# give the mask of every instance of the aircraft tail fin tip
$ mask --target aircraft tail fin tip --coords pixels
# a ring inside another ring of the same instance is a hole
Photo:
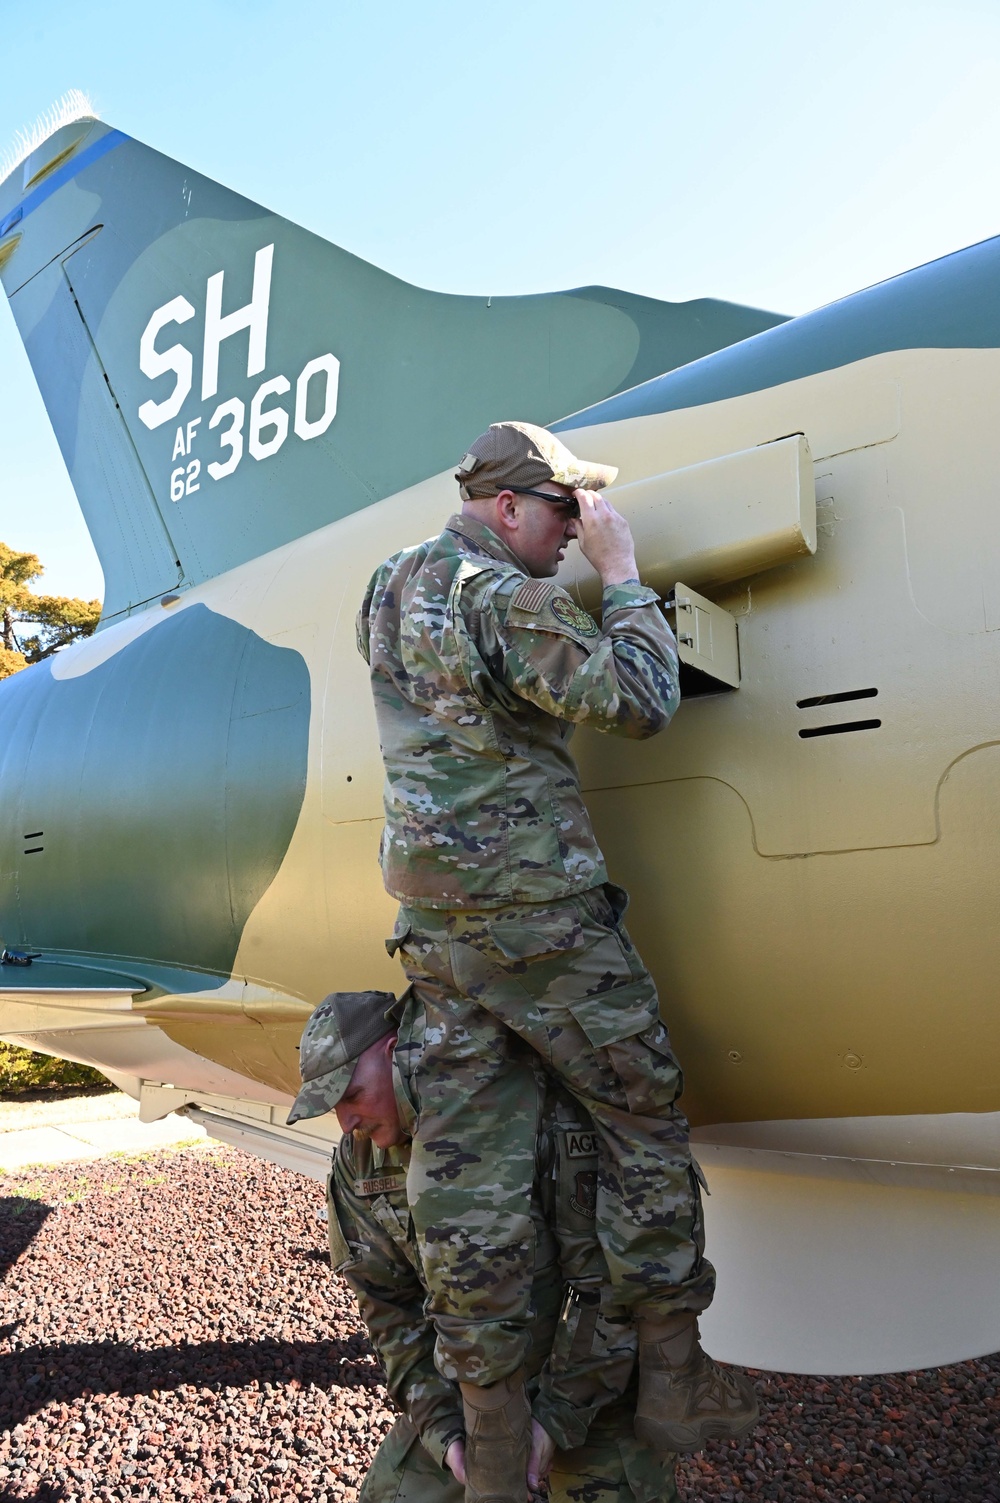
[[[80,121],[89,122],[98,119],[91,97],[82,90],[71,88],[61,96],[30,125],[16,131],[12,143],[0,157],[0,183],[36,151],[47,139],[64,126]]]

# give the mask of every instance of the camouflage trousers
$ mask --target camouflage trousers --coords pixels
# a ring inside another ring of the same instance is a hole
[[[570,1451],[556,1451],[549,1482],[549,1503],[677,1503],[674,1457],[660,1457],[640,1446],[631,1435],[631,1418],[626,1415],[616,1427],[609,1418],[592,1429],[588,1444]],[[465,1491],[449,1471],[438,1466],[419,1441],[415,1427],[402,1417],[385,1438],[361,1487],[358,1503],[464,1503]]]
[[[659,1013],[655,986],[619,921],[626,896],[609,885],[547,907],[483,911],[401,908],[389,950],[398,952],[427,1022],[411,1075],[416,1119],[407,1193],[437,1337],[435,1360],[442,1374],[456,1381],[492,1382],[519,1367],[526,1345],[532,1262],[521,1235],[528,1213],[535,1124],[529,1111],[498,1127],[496,1102],[511,1095],[511,1072],[524,1071],[524,1044],[585,1108],[599,1137],[594,1229],[607,1263],[611,1303],[650,1315],[707,1308],[714,1291],[714,1269],[705,1259],[700,1189],[690,1153],[688,1123],[675,1104],[683,1081]],[[498,1309],[485,1351],[477,1326]],[[534,1099],[526,1080],[522,1099]]]

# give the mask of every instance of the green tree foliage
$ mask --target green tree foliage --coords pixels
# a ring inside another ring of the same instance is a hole
[[[42,1090],[58,1090],[70,1088],[92,1088],[96,1086],[112,1089],[111,1084],[101,1072],[88,1066],[31,1051],[0,1041],[0,1097],[11,1097]]]
[[[36,554],[18,552],[0,541],[0,678],[6,678],[29,664],[43,660],[63,646],[93,633],[99,620],[101,606],[99,601],[36,594],[29,586],[45,572]]]
[[[38,595],[29,586],[45,572],[36,554],[19,552],[0,542],[0,680],[31,664],[42,660],[67,644],[93,633],[99,620],[101,604],[96,600]],[[104,1075],[90,1067],[31,1051],[0,1041],[0,1095],[17,1095],[36,1090],[110,1086]]]

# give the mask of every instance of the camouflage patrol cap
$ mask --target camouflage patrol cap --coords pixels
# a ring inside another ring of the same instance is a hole
[[[396,1026],[386,1015],[397,1003],[395,994],[379,991],[332,993],[315,1009],[305,1026],[300,1043],[300,1073],[304,1084],[287,1117],[287,1124],[331,1112],[346,1092],[359,1057],[368,1048],[393,1031]]]
[[[618,473],[617,467],[592,463],[576,458],[560,439],[543,428],[527,423],[507,421],[492,424],[470,447],[456,473],[462,501],[492,497],[506,488],[532,488],[548,480],[576,489],[599,490],[613,483]]]

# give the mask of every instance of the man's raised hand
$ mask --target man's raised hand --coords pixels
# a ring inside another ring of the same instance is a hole
[[[639,579],[632,536],[628,522],[602,494],[580,489],[573,493],[579,505],[579,519],[576,524],[576,531],[581,551],[600,575],[603,587]]]

